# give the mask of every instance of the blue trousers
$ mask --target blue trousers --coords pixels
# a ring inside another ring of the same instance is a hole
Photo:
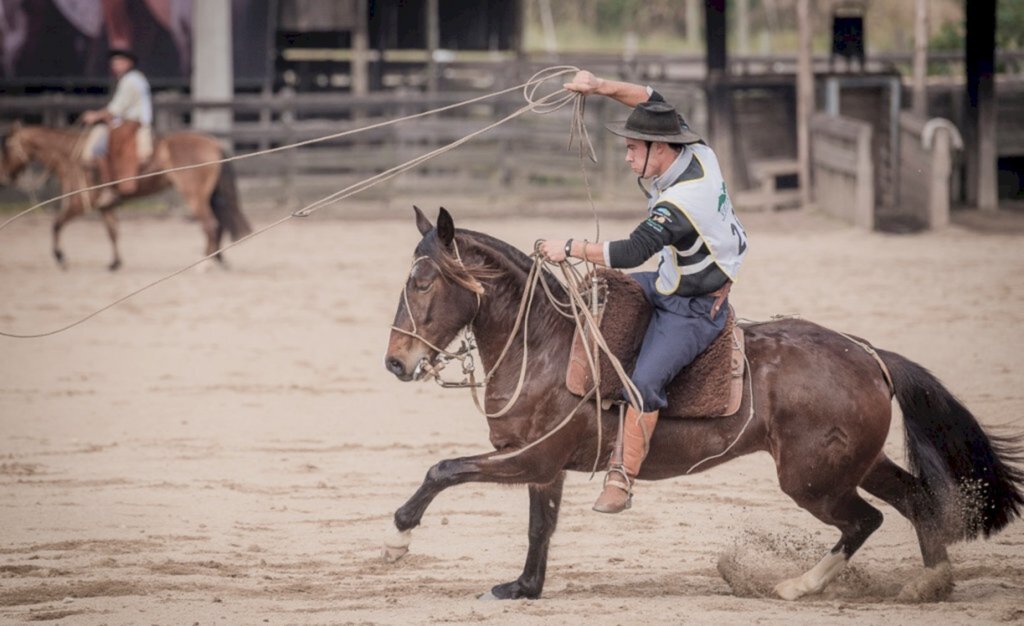
[[[663,409],[667,404],[666,387],[685,366],[689,364],[717,338],[724,328],[728,313],[728,303],[723,304],[714,320],[709,316],[715,299],[711,296],[695,296],[667,295],[659,293],[655,287],[657,272],[641,272],[630,275],[641,285],[653,311],[631,379],[638,389],[643,401],[643,411],[648,412]]]

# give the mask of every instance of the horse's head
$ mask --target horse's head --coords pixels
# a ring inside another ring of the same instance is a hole
[[[431,363],[456,337],[461,329],[472,322],[479,308],[479,297],[483,290],[478,280],[467,270],[460,253],[452,217],[444,208],[440,209],[436,228],[419,209],[414,206],[417,226],[423,237],[415,250],[413,263],[399,301],[385,358],[385,367],[400,379],[405,381],[421,378],[425,373],[423,365]]]
[[[22,143],[21,131],[23,127],[16,121],[10,132],[0,137],[0,185],[9,185],[16,179],[29,163],[30,159]]]

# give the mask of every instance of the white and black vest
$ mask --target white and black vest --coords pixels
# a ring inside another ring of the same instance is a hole
[[[683,286],[689,276],[692,280],[717,268],[728,280],[735,281],[747,249],[746,234],[735,213],[728,195],[717,157],[709,146],[698,143],[686,145],[676,160],[665,173],[655,179],[647,207],[652,218],[657,220],[658,205],[668,205],[680,211],[689,221],[697,232],[697,237],[685,250],[673,245],[667,245],[661,249],[656,286],[659,292],[667,294],[693,292]]]

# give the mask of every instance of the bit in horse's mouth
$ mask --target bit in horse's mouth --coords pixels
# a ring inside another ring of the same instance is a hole
[[[429,366],[429,362],[427,358],[423,356],[417,364],[412,374],[411,380],[419,381],[423,379],[427,374],[427,367]]]

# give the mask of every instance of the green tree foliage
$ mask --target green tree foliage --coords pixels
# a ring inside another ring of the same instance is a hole
[[[1024,0],[998,0],[997,9],[996,48],[1003,50],[1016,50],[1024,47]],[[962,19],[943,23],[939,31],[929,42],[930,49],[938,51],[963,51],[965,43],[966,22]]]
[[[997,22],[996,43],[998,48],[1006,50],[1019,49],[1024,46],[1024,0],[999,0],[997,7]]]

